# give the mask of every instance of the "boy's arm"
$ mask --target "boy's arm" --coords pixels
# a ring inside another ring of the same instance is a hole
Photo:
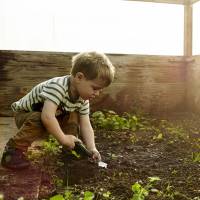
[[[41,115],[41,119],[43,124],[49,133],[53,135],[58,141],[61,144],[68,147],[69,149],[73,149],[75,145],[75,142],[80,141],[79,139],[72,135],[65,135],[60,126],[56,118],[55,114],[57,109],[57,105],[51,101],[49,100],[45,100]]]
[[[93,158],[99,160],[100,162],[101,158],[100,154],[96,148],[94,134],[94,132],[90,122],[89,115],[80,115],[80,127],[81,133],[83,140],[87,147],[87,149],[93,153]]]

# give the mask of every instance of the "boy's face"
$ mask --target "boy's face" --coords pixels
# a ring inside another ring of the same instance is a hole
[[[76,89],[80,97],[85,100],[90,100],[96,97],[101,93],[103,88],[105,87],[103,81],[102,81],[98,79],[91,80],[87,80],[84,75],[84,74],[81,73],[76,75]]]

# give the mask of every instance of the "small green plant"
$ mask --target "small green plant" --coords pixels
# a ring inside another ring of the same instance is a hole
[[[95,196],[93,192],[88,191],[82,192],[84,193],[79,195],[75,195],[72,193],[73,192],[68,190],[63,194],[58,194],[50,198],[49,200],[93,200]]]
[[[164,134],[160,133],[159,134],[153,137],[153,141],[154,140],[158,141],[163,140],[163,135]]]
[[[65,200],[64,196],[60,194],[59,194],[57,195],[56,195],[50,198],[50,200]]]
[[[137,182],[133,185],[132,184],[132,189],[133,193],[134,193],[132,198],[130,199],[133,200],[144,200],[147,195],[148,197],[149,192],[143,187],[142,186],[142,185]]]
[[[130,140],[134,145],[138,140],[137,136],[133,133],[132,134],[130,137]]]
[[[200,161],[200,152],[192,152],[191,159],[192,157],[192,161],[196,163],[196,162],[199,163]]]
[[[62,146],[61,146],[55,138],[51,135],[50,135],[47,141],[46,140],[43,144],[44,153],[46,153],[50,155],[57,155],[61,153]]]
[[[62,195],[63,194],[58,194],[50,198],[49,200],[74,200],[74,196],[72,192],[71,191],[67,191]]]
[[[97,189],[99,190],[95,192],[96,194],[95,198],[96,200],[105,199],[110,199],[111,197],[111,192],[109,191],[107,191],[103,188],[99,188],[101,189]]]
[[[140,183],[136,182],[136,183],[132,185],[133,196],[132,196],[131,200],[145,200],[145,196],[146,197],[148,196],[150,191],[152,190],[154,191],[158,191],[157,189],[153,189],[153,185],[158,181],[161,179],[158,177],[148,177],[147,182],[148,183],[144,186],[143,187]]]
[[[103,193],[103,197],[108,199],[110,197],[111,193],[111,192],[108,191]]]
[[[84,194],[84,199],[82,200],[93,200],[94,198],[94,194],[93,193],[89,191],[85,191]]]
[[[184,194],[180,193],[180,192],[175,190],[175,189],[171,184],[170,186],[170,182],[169,184],[168,182],[166,187],[163,191],[159,191],[158,196],[159,198],[164,199],[171,200],[180,199],[191,200],[195,200],[193,199],[188,197]]]
[[[187,139],[188,136],[185,131],[183,127],[181,126],[173,125],[175,124],[166,121],[165,124],[164,130],[171,136],[173,137],[175,141]]]
[[[92,114],[92,116],[91,120],[95,128],[100,128],[110,130],[130,130],[134,131],[138,128],[142,126],[142,125],[139,121],[138,117],[137,117],[134,115],[133,115],[126,113],[125,112],[123,116],[120,116],[113,111],[107,111],[101,112],[103,111],[97,111]]]
[[[172,186],[168,183],[165,189],[158,194],[159,198],[160,197],[166,198],[170,200],[174,200],[175,196],[177,192],[175,191],[173,186]]]

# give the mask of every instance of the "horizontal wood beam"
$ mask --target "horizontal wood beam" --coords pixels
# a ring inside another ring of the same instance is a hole
[[[190,0],[190,4],[193,4],[200,1],[200,0]]]
[[[128,0],[131,1],[145,2],[160,3],[164,3],[173,4],[186,5],[190,4],[191,1],[200,1],[198,0]]]

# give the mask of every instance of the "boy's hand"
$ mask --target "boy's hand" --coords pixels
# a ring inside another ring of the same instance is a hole
[[[63,141],[62,139],[61,144],[65,146],[70,150],[72,150],[75,146],[75,142],[79,142],[82,143],[82,141],[73,135],[64,135],[63,137]]]
[[[89,151],[92,153],[92,158],[96,161],[101,161],[101,156],[97,149],[93,149]]]

